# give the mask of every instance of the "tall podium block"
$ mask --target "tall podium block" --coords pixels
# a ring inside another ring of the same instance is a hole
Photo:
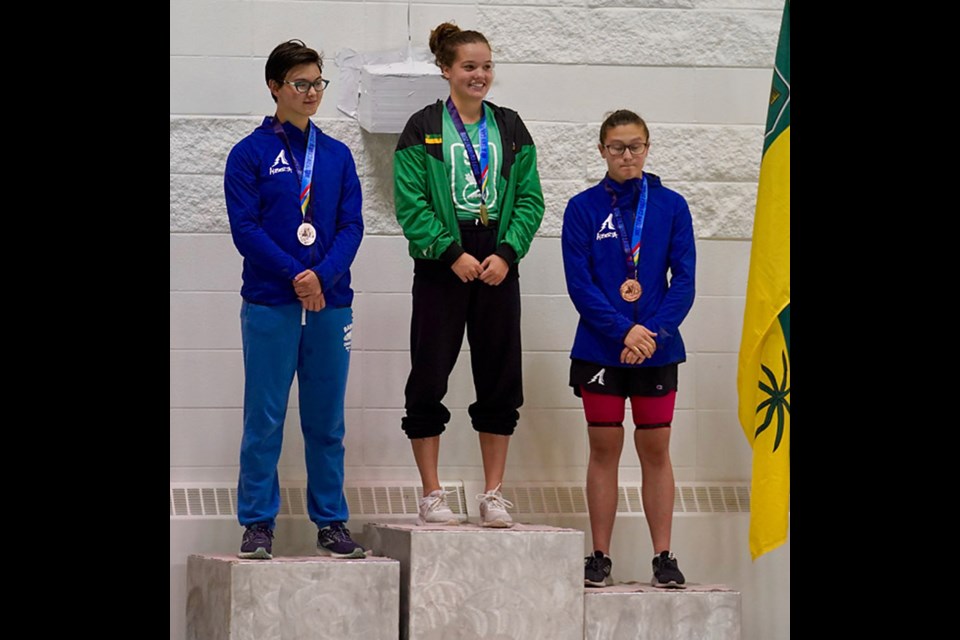
[[[686,589],[665,589],[644,585],[625,583],[601,588],[588,588],[585,595],[583,640],[740,640],[741,616],[741,594],[723,585],[688,585]]]
[[[455,526],[418,526],[414,524],[366,524],[364,530],[364,541],[375,553],[395,558],[400,561],[400,640],[583,640],[583,559],[584,535],[582,531],[541,525],[518,524],[509,529],[482,528],[472,523]]]
[[[187,562],[187,640],[342,640],[346,638],[361,638],[373,640],[396,640],[399,619],[399,563],[389,558],[337,559],[317,556],[301,557],[276,557],[271,560],[243,560],[233,556],[189,555]]]

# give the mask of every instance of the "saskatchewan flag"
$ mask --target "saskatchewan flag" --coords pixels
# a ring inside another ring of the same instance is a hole
[[[790,493],[790,48],[790,2],[786,0],[783,13],[767,116],[761,164],[737,375],[739,421],[753,452],[749,545],[753,560],[782,544],[787,540]]]

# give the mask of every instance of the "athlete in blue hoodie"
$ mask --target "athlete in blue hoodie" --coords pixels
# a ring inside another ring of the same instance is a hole
[[[298,379],[301,428],[305,445],[308,517],[318,526],[318,553],[338,557],[364,557],[364,549],[352,540],[345,524],[350,516],[344,493],[344,402],[351,344],[353,292],[349,270],[362,240],[361,190],[353,158],[347,146],[320,131],[310,120],[318,108],[328,81],[322,78],[322,57],[297,39],[278,45],[268,57],[265,70],[266,83],[276,104],[276,113],[233,147],[227,159],[224,181],[226,204],[234,244],[243,257],[241,323],[245,379],[243,423],[238,492],[238,520],[245,529],[239,557],[271,559],[273,531],[280,503],[278,468],[287,405],[294,374]]]
[[[670,549],[675,482],[668,448],[677,387],[678,364],[685,361],[685,348],[678,328],[694,303],[695,249],[691,215],[684,197],[663,186],[658,176],[642,171],[649,149],[649,131],[645,122],[634,112],[622,110],[611,113],[601,125],[599,150],[609,169],[601,182],[569,199],[562,226],[562,252],[568,292],[580,316],[571,355],[570,383],[576,395],[582,398],[588,429],[590,448],[587,476],[587,494],[594,553],[585,559],[585,584],[603,587],[609,580],[612,564],[609,552],[618,499],[618,469],[624,438],[625,399],[630,397],[635,441],[642,472],[642,501],[654,548],[653,585],[682,588],[685,580]]]

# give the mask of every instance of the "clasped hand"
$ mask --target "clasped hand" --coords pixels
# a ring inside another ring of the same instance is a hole
[[[636,324],[630,330],[624,340],[624,348],[621,353],[620,362],[626,364],[640,364],[646,359],[652,357],[656,349],[655,334],[642,325]]]
[[[296,293],[304,309],[311,311],[321,311],[325,306],[325,301],[321,286],[318,277],[314,271],[307,269],[297,275],[293,281],[293,285]]]
[[[450,267],[463,283],[472,281],[478,278],[486,284],[494,286],[499,285],[505,278],[509,271],[509,266],[505,260],[498,255],[492,254],[480,262],[473,256],[465,251]]]

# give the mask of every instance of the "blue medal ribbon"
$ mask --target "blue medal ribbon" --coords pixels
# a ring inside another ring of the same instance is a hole
[[[485,107],[481,102],[481,116],[478,123],[480,156],[478,161],[476,153],[470,140],[461,117],[451,97],[447,97],[446,106],[455,127],[463,142],[479,192],[481,204],[480,211],[482,224],[487,225],[487,211],[485,201],[488,175],[488,132],[485,117]]]
[[[299,200],[303,221],[312,224],[312,214],[313,210],[311,196],[312,175],[315,155],[316,141],[316,127],[308,120],[309,134],[304,167],[302,171],[285,133],[279,120],[274,118],[273,130],[283,141],[288,151],[295,170],[300,179]]]
[[[641,183],[632,236],[628,241],[622,215],[618,206],[616,194],[606,181],[609,177],[605,178],[604,187],[611,197],[611,205],[614,217],[617,224],[623,250],[626,258],[629,277],[638,281],[638,267],[640,248],[641,244],[640,240],[645,217],[648,191],[646,174],[642,174]]]

